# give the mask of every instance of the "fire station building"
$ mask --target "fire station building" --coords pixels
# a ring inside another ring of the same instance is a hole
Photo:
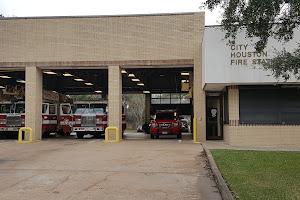
[[[261,53],[255,52],[253,44],[255,40],[246,39],[243,32],[239,33],[236,39],[229,44],[224,38],[225,33],[217,26],[205,27],[204,23],[205,13],[181,13],[177,14],[112,16],[60,17],[20,18],[6,18],[0,19],[0,65],[1,71],[10,70],[25,70],[25,85],[26,127],[33,128],[33,136],[35,140],[41,140],[41,108],[43,91],[43,71],[47,70],[90,69],[104,69],[108,71],[107,91],[109,112],[108,125],[122,128],[122,69],[133,69],[167,69],[171,71],[178,68],[190,70],[188,89],[192,104],[191,116],[196,119],[197,127],[197,140],[202,141],[215,139],[226,140],[230,145],[300,146],[300,97],[299,82],[295,79],[287,80],[276,80],[268,71],[264,71],[259,68],[259,64],[267,61],[274,56],[276,50],[286,49],[291,50],[295,49],[300,38],[300,30],[296,30],[294,39],[285,45],[270,38],[267,48]]]

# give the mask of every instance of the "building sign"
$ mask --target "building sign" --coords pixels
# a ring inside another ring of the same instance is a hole
[[[268,51],[256,52],[252,49],[254,48],[250,48],[248,44],[235,44],[230,46],[231,51],[230,54],[230,64],[231,66],[246,65],[250,65],[263,64],[267,62],[268,62],[269,58],[268,57]]]

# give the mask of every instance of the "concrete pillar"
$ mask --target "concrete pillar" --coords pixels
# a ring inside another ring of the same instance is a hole
[[[108,69],[108,126],[111,126],[118,127],[120,134],[120,139],[122,139],[122,87],[122,77],[121,68],[118,66],[109,66]],[[115,140],[115,136],[114,131],[110,131],[109,134],[109,140]]]
[[[206,139],[206,97],[205,92],[202,88],[202,45],[203,35],[205,27],[204,25],[205,23],[205,19],[204,15],[200,13],[196,13],[194,16],[195,23],[194,38],[194,59],[193,90],[193,94],[194,112],[194,116],[197,120],[197,141],[205,141]]]
[[[34,66],[27,66],[25,72],[25,105],[25,115],[26,113],[25,123],[26,127],[28,127],[32,128],[33,132],[33,140],[41,140],[42,136],[42,70]]]
[[[194,116],[197,120],[197,141],[205,141],[206,139],[206,97],[205,92],[202,88],[202,65],[201,56],[198,57],[200,58],[195,58],[194,61],[194,73],[193,78],[194,76],[193,93],[194,112]]]
[[[151,98],[151,94],[146,94],[145,99],[145,107],[146,105],[145,112],[145,119],[147,124],[151,123],[150,122],[150,116],[151,118],[150,111]]]

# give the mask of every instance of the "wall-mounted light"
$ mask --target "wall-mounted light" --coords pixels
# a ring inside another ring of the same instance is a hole
[[[122,74],[126,74],[127,73],[126,70],[122,70],[122,72],[121,70]]]
[[[90,86],[94,84],[90,83],[85,83],[85,85],[90,85]]]
[[[150,91],[143,91],[143,93],[148,94],[146,93],[150,93]]]
[[[0,78],[8,79],[12,77],[6,76],[0,76]]]
[[[138,79],[132,79],[132,81],[137,82],[141,81]]]
[[[85,80],[78,78],[73,79],[76,81],[83,81]]]
[[[182,83],[189,83],[189,80],[181,80]]]
[[[135,77],[135,75],[133,74],[128,74],[128,77]]]
[[[102,91],[98,90],[96,91],[94,92],[96,93],[102,93]]]
[[[55,91],[52,91],[52,92],[57,94],[59,92]]]
[[[143,86],[145,85],[143,83],[139,83],[136,85]]]
[[[181,72],[181,75],[186,76],[190,75],[189,74],[189,72]]]
[[[69,77],[74,76],[72,74],[68,73],[64,73],[63,76]]]

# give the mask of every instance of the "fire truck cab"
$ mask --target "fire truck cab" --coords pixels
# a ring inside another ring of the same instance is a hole
[[[60,105],[60,125],[62,130],[62,134],[65,135],[69,135],[72,131],[72,129],[74,121],[73,116],[72,105],[69,103],[63,103],[61,104]]]
[[[44,136],[48,135],[52,132],[57,132],[58,128],[58,123],[57,108],[57,104],[43,103],[42,104],[42,131]]]
[[[101,102],[94,101],[96,102],[90,101],[85,101],[83,102],[78,102],[74,103],[74,112],[73,116],[74,122],[72,129],[73,132],[76,132],[77,136],[77,138],[83,138],[85,134],[86,135],[89,134],[93,135],[98,138],[105,133],[104,132],[108,125],[108,107],[106,102],[100,101]],[[122,118],[122,133],[123,135],[125,128],[126,130],[126,117],[124,113],[124,109],[122,109],[123,113]]]
[[[155,119],[151,121],[150,134],[151,132],[151,139],[153,139],[156,137],[158,140],[159,136],[160,135],[177,135],[177,138],[180,139],[182,137],[180,129],[180,122],[176,110],[157,110]]]
[[[0,105],[0,131],[3,132],[7,133],[10,132],[16,132],[18,131],[20,127],[24,127],[25,125],[25,106],[24,102],[20,102],[14,103],[10,101],[5,101],[7,102],[1,102]]]
[[[102,133],[103,135],[105,130],[107,126],[107,103],[101,102],[76,102],[74,105],[74,124],[72,128],[73,131],[77,133],[77,138],[83,138],[85,134],[90,134],[95,136],[96,137],[100,137]]]

